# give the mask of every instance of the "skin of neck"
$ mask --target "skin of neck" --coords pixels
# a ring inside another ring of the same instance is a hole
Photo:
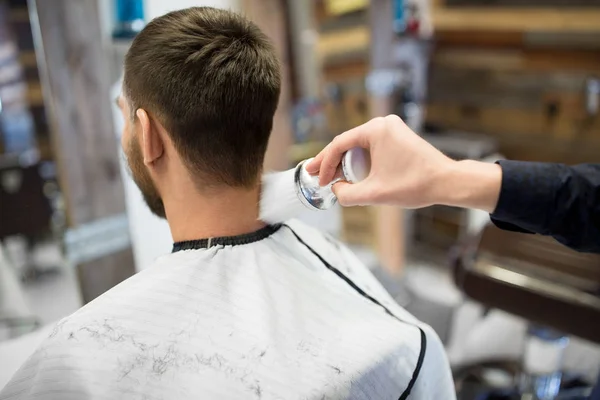
[[[209,238],[240,235],[253,232],[262,228],[266,225],[258,220],[260,193],[260,187],[242,188],[223,186],[200,191],[183,165],[170,168],[177,169],[171,173],[170,179],[165,180],[159,188],[173,239],[176,242]]]

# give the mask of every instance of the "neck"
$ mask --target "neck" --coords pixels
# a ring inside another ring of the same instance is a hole
[[[195,189],[187,191],[173,191],[178,194],[168,199],[163,197],[167,218],[174,242],[210,238],[232,236],[253,232],[262,228],[266,225],[258,220],[258,209],[260,190],[257,186],[251,189],[229,188],[220,189],[209,196],[199,195]]]

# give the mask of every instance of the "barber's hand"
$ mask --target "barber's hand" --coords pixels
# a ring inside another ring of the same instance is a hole
[[[373,119],[362,125],[343,133],[335,138],[306,168],[308,172],[314,175],[319,174],[320,184],[325,185],[332,181],[337,168],[345,152],[354,147],[361,147],[369,150],[371,157],[371,170],[369,176],[362,181],[354,184],[343,182],[336,183],[332,188],[342,206],[381,204],[392,204],[407,208],[418,208],[436,204],[438,200],[439,182],[443,174],[456,162],[447,157],[415,133],[396,114]]]

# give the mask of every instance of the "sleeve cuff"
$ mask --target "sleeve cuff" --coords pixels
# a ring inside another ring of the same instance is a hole
[[[524,233],[533,234],[534,232],[522,228],[517,225],[501,221],[495,218],[491,215],[490,218],[493,224],[498,228],[507,231],[515,232],[520,233]]]
[[[558,165],[552,164],[503,160],[498,162],[502,169],[502,181],[500,194],[497,206],[491,218],[495,225],[502,229],[520,232],[528,232],[545,233],[546,229],[548,216],[553,207],[555,195],[560,183],[554,177],[558,175],[553,170]]]

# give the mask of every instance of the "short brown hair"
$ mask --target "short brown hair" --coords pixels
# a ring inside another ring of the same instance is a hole
[[[134,112],[141,107],[162,123],[168,131],[174,144],[193,176],[206,185],[224,184],[230,186],[249,187],[257,183],[260,175],[278,101],[281,83],[279,64],[273,46],[265,34],[252,22],[234,12],[207,7],[194,7],[172,12],[151,21],[135,38],[125,58],[124,93]]]

